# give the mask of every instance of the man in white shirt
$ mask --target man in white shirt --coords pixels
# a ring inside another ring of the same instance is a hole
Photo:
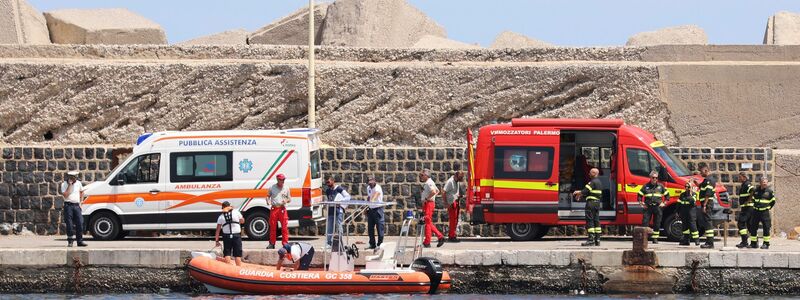
[[[228,201],[225,201],[222,205],[222,209],[223,213],[218,217],[215,238],[215,242],[216,246],[220,246],[220,231],[222,231],[223,245],[223,253],[226,263],[230,263],[232,255],[235,259],[235,264],[240,267],[242,263],[242,251],[241,224],[244,224],[244,218],[238,210],[234,209]]]
[[[311,244],[302,242],[291,242],[293,243],[283,245],[277,252],[279,257],[276,266],[276,271],[288,271],[290,272],[294,270],[308,270],[313,259],[314,253],[315,252],[314,248]],[[285,258],[289,260],[293,263],[292,267],[282,269]]]
[[[423,243],[424,248],[430,247],[431,237],[432,233],[436,233],[438,240],[437,247],[441,247],[445,242],[444,236],[436,227],[433,223],[432,218],[435,207],[435,197],[440,192],[436,185],[430,177],[431,170],[425,168],[419,175],[420,182],[423,182],[423,190],[421,193],[421,197],[423,204],[423,212],[424,216],[423,221],[425,224],[425,237]]]
[[[369,242],[369,249],[374,249],[378,247],[382,244],[384,237],[384,211],[383,206],[369,206],[367,214]],[[382,187],[376,183],[375,177],[370,177],[368,181],[367,193],[368,195],[368,201],[375,203],[383,203],[383,194]],[[378,238],[376,244],[375,235],[375,228],[377,227]]]
[[[82,199],[83,185],[77,178],[79,171],[71,171],[67,173],[66,180],[61,184],[60,191],[64,199],[64,219],[66,224],[68,247],[72,247],[73,243],[73,236],[76,237],[78,247],[84,247],[88,245],[83,242],[83,222],[82,211],[80,206]]]
[[[274,249],[276,241],[276,230],[279,221],[281,225],[282,243],[284,245],[288,243],[289,236],[288,229],[288,214],[286,210],[285,205],[291,202],[290,188],[284,185],[286,178],[284,174],[278,174],[276,178],[278,182],[271,186],[269,190],[268,202],[271,206],[270,217],[270,240],[267,249]]]
[[[456,165],[454,174],[447,180],[444,186],[444,197],[448,212],[449,224],[448,242],[459,242],[456,233],[460,212],[460,206],[459,202],[464,196],[462,193],[462,182],[464,174],[460,169],[458,165]]]

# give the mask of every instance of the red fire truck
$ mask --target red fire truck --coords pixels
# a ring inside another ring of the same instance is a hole
[[[560,225],[585,225],[585,202],[576,201],[571,195],[573,191],[582,189],[589,179],[589,170],[594,167],[600,170],[599,177],[604,186],[600,215],[602,225],[641,225],[644,210],[637,202],[637,192],[648,181],[651,170],[657,170],[661,182],[668,188],[671,198],[664,208],[662,234],[672,240],[679,240],[682,235],[681,224],[676,214],[677,200],[687,180],[693,175],[683,162],[672,154],[667,147],[652,134],[640,128],[624,124],[623,120],[605,119],[515,119],[509,124],[495,124],[482,127],[473,151],[471,132],[468,137],[469,143],[468,159],[470,168],[468,206],[473,224],[505,224],[507,234],[514,240],[536,240],[546,235],[550,227]],[[727,219],[726,212],[730,205],[726,189],[718,183],[716,200],[712,204],[712,217],[716,222]]]

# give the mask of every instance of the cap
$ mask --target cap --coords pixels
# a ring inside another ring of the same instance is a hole
[[[277,180],[285,180],[286,178],[287,177],[283,174],[279,174],[276,176]]]
[[[72,176],[78,176],[79,174],[79,172],[77,171],[69,171],[67,174],[67,175]]]

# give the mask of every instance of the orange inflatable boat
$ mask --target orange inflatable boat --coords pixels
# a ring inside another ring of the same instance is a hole
[[[410,268],[398,268],[382,270],[362,270],[346,272],[338,272],[318,270],[300,271],[279,271],[273,266],[267,266],[244,263],[241,267],[226,263],[216,258],[207,256],[196,256],[190,262],[188,267],[191,276],[205,285],[211,293],[256,294],[333,294],[400,293],[435,293],[448,290],[451,284],[451,280],[447,272],[442,271],[441,266],[437,260],[425,257],[417,258]]]

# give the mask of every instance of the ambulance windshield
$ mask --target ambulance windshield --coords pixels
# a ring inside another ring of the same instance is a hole
[[[654,150],[668,165],[678,176],[682,177],[691,175],[691,173],[684,163],[684,162],[679,159],[672,154],[669,149],[664,146],[654,147]]]

